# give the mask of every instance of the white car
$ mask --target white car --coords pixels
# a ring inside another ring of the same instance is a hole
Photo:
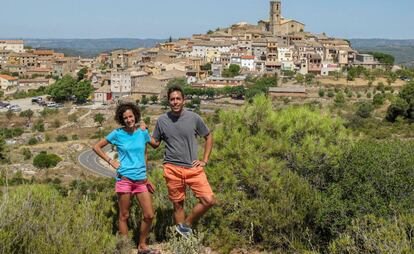
[[[20,112],[22,110],[20,106],[18,105],[11,105],[8,107],[11,111],[16,112]]]

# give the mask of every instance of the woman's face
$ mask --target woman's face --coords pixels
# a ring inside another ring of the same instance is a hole
[[[136,122],[135,121],[135,117],[132,111],[132,110],[129,109],[127,110],[123,113],[123,119],[126,127],[131,128],[133,128],[134,127]]]

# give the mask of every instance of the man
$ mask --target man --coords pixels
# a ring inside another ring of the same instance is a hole
[[[209,210],[216,202],[215,198],[205,173],[204,168],[208,163],[213,144],[213,140],[212,135],[207,127],[199,115],[184,109],[184,103],[185,99],[184,94],[181,88],[177,86],[169,87],[167,97],[171,111],[163,115],[158,120],[153,135],[153,140],[151,144],[155,149],[160,145],[161,141],[165,141],[166,147],[164,162],[164,177],[166,181],[168,190],[169,198],[173,203],[174,209],[174,216],[177,232],[186,237],[192,233],[192,228],[193,223]],[[186,185],[190,188],[193,192],[200,202],[194,207],[188,217],[185,217],[184,205]],[[197,136],[204,137],[205,141],[204,150],[204,154],[202,160],[198,160],[197,143]]]

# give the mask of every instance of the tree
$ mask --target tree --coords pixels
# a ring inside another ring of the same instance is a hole
[[[66,75],[61,79],[57,81],[52,85],[48,87],[48,92],[53,100],[59,102],[67,100],[68,98],[74,94],[73,92],[73,88],[77,85],[77,81],[69,75]]]
[[[374,56],[374,58],[378,60],[379,62],[384,64],[390,67],[394,65],[395,59],[392,55],[380,52],[368,52],[368,54],[370,54]]]
[[[414,113],[414,81],[409,81],[411,82],[408,82],[404,85],[399,94],[399,96],[409,104],[409,110],[408,114],[410,115],[410,114]],[[411,118],[414,119],[414,115],[411,115]]]
[[[30,109],[23,111],[20,113],[20,117],[25,117],[29,120],[27,121],[30,122],[32,117],[33,117],[34,113],[31,109]]]
[[[341,106],[345,104],[345,96],[343,92],[341,91],[339,91],[335,96],[334,101],[336,106]]]
[[[380,93],[378,93],[374,95],[373,98],[373,105],[377,107],[383,105],[385,100],[385,95]]]
[[[91,94],[94,90],[92,86],[90,81],[80,81],[74,86],[73,91],[73,95],[75,95],[78,101],[85,101]]]
[[[354,81],[357,76],[357,71],[356,69],[351,67],[348,71],[347,74],[347,81]]]
[[[87,74],[88,69],[85,67],[81,69],[80,69],[77,74],[77,80],[78,82],[84,79],[86,72]]]
[[[239,75],[240,71],[240,66],[236,64],[230,64],[229,68],[228,69],[224,69],[222,73],[222,76],[225,77],[234,77],[238,75]]]
[[[183,87],[187,85],[187,82],[185,78],[175,78],[171,80],[167,83],[167,87],[175,86],[179,86]]]
[[[410,81],[412,82],[407,82],[400,91],[400,92],[394,103],[391,104],[388,109],[386,119],[391,122],[394,122],[398,116],[400,116],[404,118],[413,119],[414,119],[414,81]]]
[[[304,75],[300,73],[297,73],[295,78],[297,83],[302,84],[303,84],[304,80]]]
[[[55,167],[62,159],[58,156],[55,154],[47,154],[47,152],[46,151],[42,151],[38,155],[37,154],[33,160],[33,165],[38,168],[48,168]]]
[[[161,105],[164,110],[168,109],[169,103],[168,104],[168,100],[165,96],[161,101]]]
[[[207,71],[211,71],[211,63],[207,63],[201,66],[200,67],[201,70]]]
[[[98,123],[101,128],[102,126],[102,124],[105,120],[105,118],[103,114],[99,113],[97,114],[95,114],[94,118],[94,122]]]
[[[215,89],[213,88],[207,88],[205,91],[205,93],[209,99],[213,99],[216,93]]]
[[[405,100],[400,97],[397,97],[394,102],[389,107],[387,111],[386,118],[389,122],[395,122],[395,121],[399,116],[404,118],[407,117],[407,110],[409,109],[409,105],[408,104]]]
[[[305,75],[305,81],[307,85],[311,85],[315,77],[315,75],[311,73],[309,73]]]
[[[154,104],[156,104],[158,101],[158,96],[154,95],[153,94],[150,98],[151,102]]]
[[[149,101],[147,97],[145,96],[147,95],[142,95],[141,100],[141,104],[143,105],[147,105]]]
[[[319,88],[318,94],[320,97],[324,97],[325,93],[325,90],[323,88]]]
[[[358,108],[356,112],[357,115],[362,118],[366,118],[370,117],[373,110],[374,110],[374,106],[369,102],[363,102],[358,105]]]

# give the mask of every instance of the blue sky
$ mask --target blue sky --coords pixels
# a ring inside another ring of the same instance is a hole
[[[269,11],[269,0],[263,0],[152,0],[147,1],[137,0],[0,0],[0,38],[149,38],[188,37],[195,33],[204,33],[209,29],[226,26],[243,21],[255,24],[259,19],[268,19]],[[340,0],[282,0],[283,17],[292,18],[306,24],[305,30],[316,33],[325,32],[329,35],[345,38],[378,38],[401,39],[414,39],[414,0]]]

